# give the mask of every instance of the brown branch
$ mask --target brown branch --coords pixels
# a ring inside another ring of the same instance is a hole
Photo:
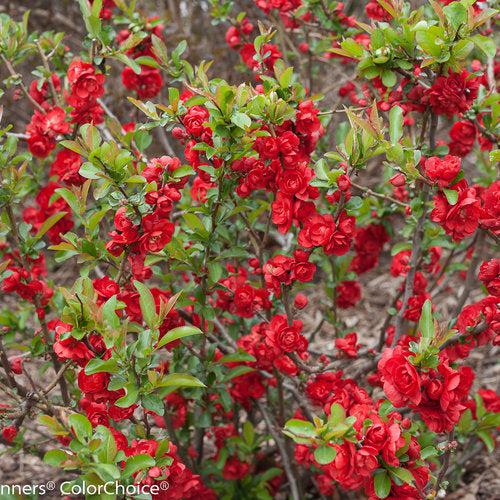
[[[282,459],[282,463],[288,480],[290,484],[291,495],[294,500],[300,500],[301,496],[300,496],[295,474],[292,468],[292,464],[284,443],[281,437],[278,433],[270,415],[265,407],[261,402],[257,400],[256,403],[263,417],[267,427],[270,433],[277,445]]]
[[[36,101],[34,99],[30,94],[24,83],[20,79],[19,85],[22,91],[28,99],[34,108],[42,113],[45,113],[45,111],[41,105]],[[2,54],[0,56],[6,66],[8,71],[12,77],[20,77],[21,75],[17,73],[9,60]]]
[[[455,317],[459,315],[467,300],[473,287],[476,277],[477,267],[481,259],[481,250],[485,235],[484,231],[480,231],[476,234],[475,243],[476,247],[476,251],[467,271],[464,288],[456,306],[454,315]]]
[[[424,230],[424,224],[427,212],[426,205],[429,192],[428,186],[424,184],[422,213],[418,220],[414,233],[412,243],[412,248],[410,260],[410,269],[407,274],[406,279],[401,309],[400,309],[396,318],[395,332],[392,345],[396,345],[402,333],[404,316],[409,300],[413,293],[414,283],[417,266],[420,256]]]

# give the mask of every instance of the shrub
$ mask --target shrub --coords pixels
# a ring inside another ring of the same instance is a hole
[[[310,0],[255,0],[253,15],[235,12],[239,2],[210,1],[214,23],[226,27],[227,50],[239,53],[241,78],[236,84],[209,74],[210,63],[185,60],[188,43],[171,44],[160,18],[145,18],[125,0],[79,1],[87,33],[80,54],[68,50],[62,33],[28,31],[28,16],[19,21],[0,13],[0,56],[9,74],[3,84],[32,114],[24,132],[7,125],[0,132],[1,172],[0,281],[5,303],[1,313],[0,362],[2,444],[43,455],[46,462],[71,473],[71,484],[156,486],[153,498],[326,498],[337,488],[373,498],[436,498],[461,476],[464,453],[494,450],[500,398],[482,380],[484,372],[469,355],[489,356],[498,342],[500,282],[499,240],[498,121],[495,50],[490,28],[498,11],[471,0],[431,2],[415,10],[400,0],[369,1],[358,19],[339,2]],[[348,320],[363,315],[368,279],[389,283],[374,333]],[[324,70],[331,65],[358,72],[356,79],[331,82],[320,90]],[[50,447],[38,445],[30,433],[35,419],[51,433]],[[117,73],[128,96],[116,106]],[[30,60],[31,77],[17,70]],[[124,123],[123,107],[137,117]]]

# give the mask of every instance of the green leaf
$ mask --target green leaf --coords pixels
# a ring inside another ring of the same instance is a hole
[[[90,422],[86,416],[76,413],[72,413],[68,418],[68,422],[69,426],[73,429],[74,433],[78,440],[82,442],[87,439],[92,435],[92,426]]]
[[[435,332],[433,315],[432,314],[432,306],[431,302],[428,298],[424,304],[422,308],[421,316],[419,322],[419,329],[421,333],[423,338],[432,339],[434,336]]]
[[[65,200],[75,214],[79,213],[79,201],[77,197],[73,192],[66,188],[58,188],[54,191],[57,193]]]
[[[418,43],[426,53],[432,56],[437,57],[441,56],[442,49],[442,38],[444,35],[442,28],[437,26],[426,26],[425,29],[418,30],[416,33],[416,39]]]
[[[311,438],[316,437],[317,433],[315,428],[311,422],[306,421],[298,419],[290,419],[285,423],[284,429],[295,435],[305,437],[309,437]]]
[[[93,180],[101,178],[103,176],[100,170],[90,162],[84,162],[81,166],[79,170],[79,174],[83,177],[89,179],[93,179]]]
[[[137,401],[139,392],[138,388],[136,387],[134,383],[127,383],[124,388],[126,392],[125,396],[118,399],[115,403],[116,406],[123,408],[127,408],[134,404]]]
[[[251,126],[251,118],[245,114],[240,112],[235,112],[231,117],[231,122],[240,128],[245,129]]]
[[[388,88],[392,88],[397,82],[397,77],[396,73],[390,70],[384,70],[382,73],[382,83]]]
[[[142,406],[146,409],[152,411],[161,416],[164,414],[164,408],[162,399],[156,394],[147,394],[142,396],[141,400],[142,402]]]
[[[363,56],[364,52],[364,50],[363,46],[359,44],[354,40],[351,38],[349,38],[341,42],[341,47],[348,53],[355,58],[359,58]]]
[[[478,34],[470,38],[474,43],[486,56],[490,57],[494,57],[496,53],[496,45],[494,40],[483,35]]]
[[[139,471],[153,467],[156,463],[153,457],[149,455],[145,454],[141,454],[137,455],[134,455],[128,458],[122,473],[122,478],[126,479],[131,477],[135,473]]]
[[[120,322],[118,317],[116,313],[117,303],[117,299],[116,295],[111,296],[102,307],[102,317],[104,321],[111,329],[116,330],[120,327]],[[111,347],[110,345],[106,347]]]
[[[46,452],[43,459],[45,463],[47,463],[53,466],[58,466],[64,461],[68,458],[68,455],[62,450],[54,449]]]
[[[160,60],[162,64],[167,65],[169,61],[167,48],[164,42],[160,38],[153,34],[151,37],[152,45],[152,50],[156,57]]]
[[[318,463],[322,465],[326,465],[332,462],[335,458],[337,454],[336,449],[327,445],[323,445],[315,449],[314,454],[314,458]]]
[[[374,478],[374,487],[376,496],[381,499],[385,499],[389,495],[391,488],[391,481],[388,474],[386,470],[384,470],[375,473]]]
[[[224,378],[223,381],[226,382],[233,379],[246,374],[250,372],[254,371],[254,368],[248,366],[242,365],[241,366],[237,366],[229,371]]]
[[[110,373],[117,373],[119,369],[117,362],[114,358],[112,358],[105,360],[97,358],[92,358],[85,367],[85,374],[90,375],[97,373],[105,372]]]
[[[402,251],[409,250],[411,250],[411,244],[407,242],[400,242],[396,244],[391,248],[391,256],[393,256],[397,254]]]
[[[204,238],[208,238],[209,234],[203,223],[199,217],[195,214],[190,212],[186,212],[188,213],[183,214],[183,218],[190,229],[199,234]]]
[[[34,240],[37,241],[42,238],[43,235],[48,231],[60,220],[68,213],[66,212],[59,212],[54,214],[46,219],[43,223],[34,237]]]
[[[438,453],[435,447],[433,446],[428,446],[421,450],[420,456],[422,460],[425,460],[429,458],[434,457],[438,455]]]
[[[156,312],[156,308],[154,298],[148,287],[142,283],[134,279],[134,286],[138,291],[140,296],[139,299],[140,307],[143,318],[146,324],[152,329],[155,327],[157,317]]]
[[[390,469],[390,472],[391,476],[396,477],[402,481],[403,483],[412,484],[414,481],[414,477],[411,472],[407,469],[400,467],[395,467]]]
[[[390,140],[392,144],[396,144],[401,138],[403,134],[403,110],[400,106],[395,106],[391,108],[389,115],[390,125],[390,131],[389,129],[390,136]]]
[[[254,429],[251,422],[250,421],[246,421],[243,425],[243,436],[247,444],[251,445],[254,441],[255,435]]]
[[[104,426],[100,425],[96,427],[96,435],[101,441],[100,446],[97,451],[97,455],[101,463],[113,463],[115,457],[117,453],[117,448],[115,439],[113,435],[109,429]]]
[[[189,336],[195,335],[199,335],[203,333],[199,328],[192,326],[182,326],[173,329],[166,333],[158,342],[156,348],[158,349],[169,343],[182,338]]]
[[[443,193],[444,193],[447,200],[450,205],[454,205],[457,203],[458,199],[458,191],[451,189],[443,189]]]
[[[466,409],[462,414],[456,428],[458,432],[463,434],[467,434],[471,432],[473,428],[473,418],[472,413],[470,409]]]
[[[328,421],[330,424],[334,424],[341,423],[345,421],[346,414],[344,409],[341,405],[337,403],[333,403],[330,408],[330,417],[329,415]]]
[[[152,137],[150,133],[144,130],[139,130],[135,132],[134,136],[134,140],[137,147],[141,152],[143,152],[151,145],[152,141]]]
[[[117,53],[113,56],[116,58],[126,65],[130,67],[138,76],[142,71],[140,65],[136,63],[133,59],[129,58],[126,54],[122,53]]]
[[[455,1],[446,6],[442,8],[448,21],[455,32],[457,31],[460,26],[467,23],[468,17],[467,8],[459,1]]]
[[[239,352],[232,353],[224,356],[218,360],[218,363],[224,364],[222,363],[239,362],[255,362],[256,360],[253,356],[246,352],[241,350],[237,351]]]
[[[282,88],[288,88],[290,85],[292,81],[293,75],[293,67],[288,67],[279,75],[278,80],[279,83]]]
[[[477,434],[479,438],[483,441],[488,451],[491,453],[494,451],[495,447],[495,441],[492,435],[488,431],[484,430],[480,430],[475,434]]]
[[[206,387],[205,384],[195,377],[189,374],[185,373],[172,373],[167,375],[163,376],[157,385],[159,387]]]

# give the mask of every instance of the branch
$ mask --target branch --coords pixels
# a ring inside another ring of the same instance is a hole
[[[279,434],[278,434],[270,416],[265,407],[261,402],[257,400],[256,403],[265,421],[269,431],[279,449],[286,475],[290,484],[291,493],[293,500],[300,500],[300,496],[295,476],[290,459],[286,450],[284,443]]]
[[[34,99],[30,94],[28,90],[22,81],[19,82],[19,86],[34,108],[42,113],[46,113],[45,112],[44,108],[36,101]],[[14,68],[8,59],[1,53],[0,56],[6,66],[9,73],[13,77],[17,77],[21,75],[16,72]]]

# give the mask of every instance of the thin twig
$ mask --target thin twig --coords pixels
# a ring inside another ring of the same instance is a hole
[[[285,447],[285,445],[281,437],[276,430],[275,426],[272,421],[272,419],[265,406],[261,402],[257,400],[256,403],[265,421],[269,431],[279,449],[286,475],[290,485],[291,495],[294,500],[300,500],[300,497],[295,475],[293,471],[291,462]]]

